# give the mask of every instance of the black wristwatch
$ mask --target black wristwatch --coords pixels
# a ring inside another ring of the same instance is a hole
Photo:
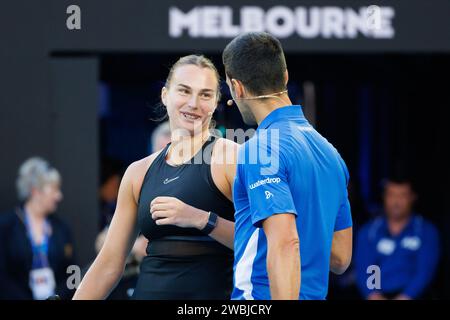
[[[218,215],[215,213],[211,211],[209,212],[209,216],[207,224],[205,226],[201,231],[206,234],[210,234],[216,226],[217,225],[217,221]]]

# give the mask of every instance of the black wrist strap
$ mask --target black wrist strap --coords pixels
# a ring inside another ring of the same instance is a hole
[[[208,221],[206,225],[201,231],[206,234],[210,234],[216,226],[217,225],[217,221],[218,215],[215,213],[210,211],[209,213],[209,217]]]

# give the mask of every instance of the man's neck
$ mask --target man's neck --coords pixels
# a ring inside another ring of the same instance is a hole
[[[395,219],[391,218],[389,219],[388,217],[388,227],[392,235],[397,235],[401,233],[404,229],[410,220],[410,216],[408,215],[405,216],[400,218]]]
[[[255,100],[248,103],[258,125],[273,111],[276,109],[290,105],[292,105],[292,102],[287,94],[283,94],[278,97],[266,98],[268,99]]]

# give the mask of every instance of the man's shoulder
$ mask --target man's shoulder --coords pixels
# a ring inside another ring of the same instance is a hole
[[[285,152],[299,147],[301,145],[293,143],[297,139],[299,139],[294,133],[291,126],[286,126],[285,124],[276,122],[272,124],[268,127],[263,129],[258,129],[253,137],[250,138],[246,143],[248,148],[254,148],[275,151]]]
[[[385,217],[381,216],[380,216],[373,218],[363,224],[359,229],[358,234],[362,234],[366,235],[371,234],[376,234],[377,232],[383,224],[385,220]]]
[[[415,223],[422,226],[426,231],[434,233],[439,233],[438,229],[435,224],[435,223],[419,214],[414,214],[413,216]]]

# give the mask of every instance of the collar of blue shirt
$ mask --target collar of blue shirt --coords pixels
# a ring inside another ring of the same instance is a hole
[[[304,119],[306,120],[303,113],[301,105],[289,105],[291,106],[286,106],[278,108],[269,113],[267,117],[263,119],[263,120],[258,127],[258,130],[267,128],[273,123],[280,120],[292,119],[296,118],[297,119]]]

